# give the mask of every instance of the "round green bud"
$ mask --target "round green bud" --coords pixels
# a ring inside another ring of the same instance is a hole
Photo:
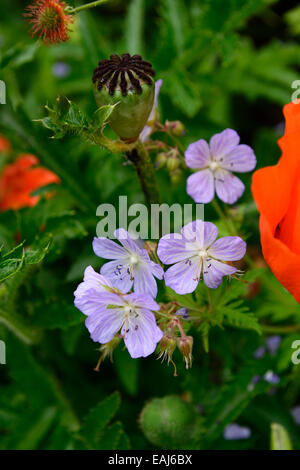
[[[180,162],[176,154],[172,154],[168,157],[167,162],[167,167],[170,172],[174,172],[180,166]]]
[[[116,55],[110,55],[110,60],[104,60],[100,62],[93,75],[94,89],[95,99],[98,107],[106,105],[113,105],[118,103],[110,117],[110,126],[118,135],[123,140],[133,141],[137,139],[147,122],[154,103],[155,86],[153,78],[155,74],[150,63],[143,60],[141,56],[135,55],[124,54],[120,57]]]
[[[155,446],[165,449],[177,449],[192,448],[199,437],[200,429],[199,417],[193,406],[183,401],[177,395],[172,395],[161,398],[157,398],[150,401],[144,408],[140,416],[140,426],[147,439]]]
[[[155,160],[155,165],[157,169],[159,169],[164,167],[167,161],[167,158],[166,153],[162,152],[158,154]]]

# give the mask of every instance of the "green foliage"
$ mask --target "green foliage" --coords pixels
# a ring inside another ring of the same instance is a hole
[[[156,356],[132,360],[122,342],[114,352],[112,365],[106,358],[97,374],[93,370],[99,358],[99,345],[92,342],[84,324],[85,318],[73,305],[74,293],[87,265],[99,270],[103,261],[94,255],[91,245],[97,223],[96,208],[103,203],[118,205],[118,195],[128,195],[128,204],[145,201],[133,167],[121,155],[125,148],[107,126],[114,107],[105,106],[97,110],[92,90],[92,73],[98,62],[113,53],[137,53],[153,63],[157,79],[163,79],[159,102],[161,120],[180,120],[188,132],[176,142],[184,151],[190,143],[202,138],[206,139],[226,128],[237,129],[242,142],[254,147],[259,168],[277,163],[281,151],[276,142],[282,133],[282,105],[291,100],[292,82],[299,79],[299,7],[292,8],[282,0],[138,0],[110,2],[96,9],[78,15],[68,42],[48,48],[28,35],[22,16],[24,1],[0,0],[0,79],[7,84],[7,105],[0,105],[0,133],[12,141],[12,152],[0,154],[0,171],[22,153],[32,153],[40,159],[40,165],[58,174],[61,183],[40,188],[33,193],[41,198],[36,206],[0,212],[0,340],[6,344],[6,365],[0,364],[0,449],[156,449],[266,449],[273,448],[300,448],[299,428],[291,416],[291,409],[299,404],[300,368],[291,362],[293,341],[299,340],[300,307],[264,265],[259,245],[258,215],[250,192],[251,174],[240,175],[247,189],[237,206],[226,210],[227,224],[209,203],[205,208],[205,219],[216,222],[220,236],[228,235],[228,220],[233,222],[236,231],[247,241],[248,255],[253,261],[238,266],[246,273],[238,279],[225,280],[218,289],[206,289],[202,282],[193,294],[180,296],[159,282],[158,303],[177,302],[176,308],[186,307],[190,318],[183,321],[183,328],[194,340],[192,369],[186,370],[178,347],[174,353],[179,377],[173,377],[173,368],[156,360]],[[187,168],[183,168],[180,183],[173,185],[168,172],[163,168],[157,172],[161,202],[187,204],[192,202],[186,193]],[[224,440],[224,428],[233,422],[249,427],[252,437],[241,442]],[[265,342],[271,335],[281,335],[281,342],[277,352],[272,355]],[[264,377],[270,369],[280,376],[279,385],[269,384]],[[265,350],[260,360],[253,357],[258,348]],[[159,132],[152,138],[164,140]],[[155,161],[155,151],[150,151],[150,158]]]

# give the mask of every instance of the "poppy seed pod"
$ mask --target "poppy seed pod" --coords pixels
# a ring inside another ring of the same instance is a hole
[[[98,106],[111,105],[118,103],[110,117],[110,126],[119,136],[123,140],[133,141],[137,139],[146,124],[152,109],[154,101],[154,95],[155,87],[153,79],[155,73],[150,63],[143,60],[141,56],[137,55],[130,56],[127,52],[120,57],[117,55],[111,55],[109,60],[102,60],[94,71],[93,79],[95,99]]]

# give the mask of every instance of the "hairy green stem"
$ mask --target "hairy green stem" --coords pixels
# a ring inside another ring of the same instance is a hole
[[[148,153],[145,149],[143,145],[139,142],[136,148],[126,153],[128,158],[134,165],[136,169],[140,182],[143,191],[147,202],[148,206],[151,206],[151,204],[158,204],[160,200],[158,188],[156,180],[155,170],[152,162]]]
[[[72,14],[77,13],[81,11],[99,6],[102,4],[106,3],[110,0],[99,0],[97,1],[91,2],[87,4],[79,6],[80,7],[66,7],[65,11],[68,13]]]

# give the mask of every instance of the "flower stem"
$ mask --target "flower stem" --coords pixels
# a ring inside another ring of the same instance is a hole
[[[91,2],[87,4],[79,6],[80,7],[66,7],[65,11],[68,13],[72,14],[77,13],[81,11],[99,6],[109,1],[110,0],[100,0],[92,2]]]
[[[219,216],[223,221],[230,235],[236,235],[237,233],[235,232],[233,223],[228,219],[216,199],[213,199],[212,204],[215,210]]]
[[[151,204],[158,204],[160,200],[154,167],[148,153],[140,141],[132,151],[127,152],[127,156],[129,160],[133,163],[136,169],[140,182],[143,191],[148,205],[151,206]]]

